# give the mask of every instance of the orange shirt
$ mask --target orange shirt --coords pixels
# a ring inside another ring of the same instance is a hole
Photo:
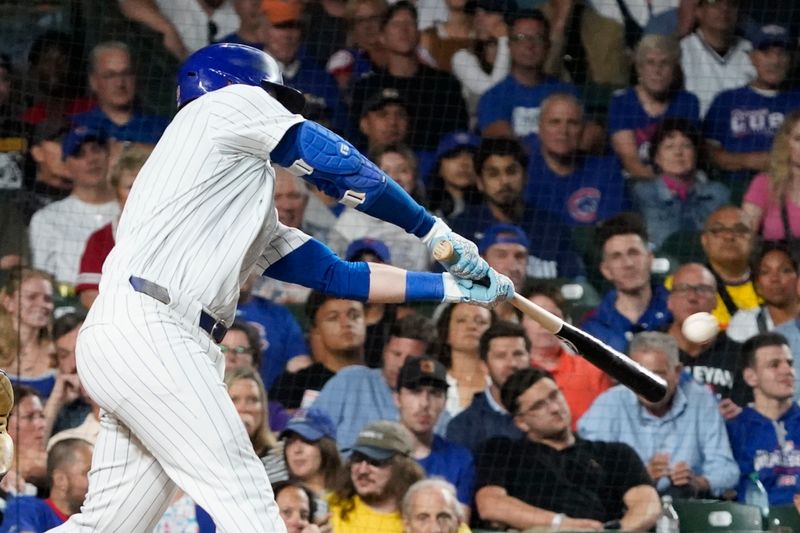
[[[574,432],[578,420],[588,409],[596,397],[614,384],[607,375],[582,357],[571,353],[562,348],[559,358],[559,364],[551,373],[565,397],[572,416],[572,428]]]

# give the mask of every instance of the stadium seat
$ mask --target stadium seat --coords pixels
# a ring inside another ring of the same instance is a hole
[[[759,507],[732,502],[709,500],[676,500],[673,505],[680,519],[680,528],[682,533],[700,533],[720,531],[731,532],[748,532],[763,531],[762,518]]]
[[[782,528],[789,528],[795,533],[800,533],[800,515],[794,505],[771,506],[769,515],[768,522],[770,527],[779,526]]]

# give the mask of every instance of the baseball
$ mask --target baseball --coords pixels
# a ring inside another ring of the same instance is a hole
[[[699,312],[689,316],[683,323],[681,329],[683,334],[689,341],[700,344],[707,342],[719,332],[719,324],[716,318],[711,314],[707,312]]]

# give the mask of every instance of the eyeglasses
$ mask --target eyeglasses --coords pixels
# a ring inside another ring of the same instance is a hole
[[[705,232],[709,233],[716,237],[722,236],[724,234],[728,234],[734,237],[744,237],[751,234],[751,230],[746,224],[737,224],[733,226],[726,226],[718,225],[712,226],[706,229]]]
[[[520,408],[517,412],[517,415],[522,416],[529,414],[536,414],[541,411],[551,403],[559,401],[562,396],[560,389],[553,389],[546,397],[535,402],[529,407],[524,409]]]
[[[236,355],[251,354],[255,351],[251,348],[243,346],[230,347],[222,344],[217,345],[223,354],[230,352]]]
[[[510,42],[528,42],[540,45],[546,43],[547,39],[544,35],[540,34],[533,34],[517,33],[509,35]]]
[[[391,457],[381,460],[375,459],[363,454],[359,452],[353,452],[351,455],[351,462],[353,465],[365,462],[369,465],[373,467],[381,468],[389,465],[393,458]]]
[[[674,293],[680,293],[693,292],[698,295],[705,296],[711,296],[716,294],[716,288],[713,286],[705,284],[699,284],[695,285],[687,284],[674,284],[671,290]]]

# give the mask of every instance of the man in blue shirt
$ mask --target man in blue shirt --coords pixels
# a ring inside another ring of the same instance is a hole
[[[426,356],[407,359],[399,373],[394,397],[399,413],[399,422],[408,429],[412,436],[412,447],[411,454],[425,470],[428,476],[439,476],[445,478],[455,486],[458,500],[468,509],[472,501],[475,471],[472,455],[467,448],[434,434],[434,428],[444,411],[448,386],[446,368],[437,360]]]
[[[649,249],[646,229],[640,217],[633,213],[622,213],[600,223],[596,229],[595,240],[601,253],[600,270],[604,278],[615,287],[603,297],[600,304],[592,311],[582,326],[584,330],[621,352],[625,352],[630,339],[634,332],[659,330],[672,320],[667,307],[668,291],[660,284],[655,284],[651,278],[653,254]]]
[[[81,439],[65,439],[55,444],[48,453],[47,464],[48,480],[51,486],[49,499],[42,499],[32,496],[17,496],[7,502],[0,533],[42,533],[63,524],[70,516],[79,512],[85,498],[88,486],[88,475],[91,465],[92,445]],[[134,478],[126,480],[118,480],[119,483],[134,482]],[[139,476],[132,472],[131,476]]]
[[[567,227],[591,225],[629,208],[624,178],[617,158],[606,156],[590,156],[579,153],[579,145],[584,126],[584,116],[581,104],[574,95],[566,93],[553,93],[542,101],[540,110],[538,137],[532,137],[530,143],[531,160],[528,169],[528,178],[524,196],[527,205],[555,214]]]
[[[585,270],[581,258],[570,249],[570,237],[563,223],[555,217],[525,204],[521,197],[525,186],[525,169],[529,161],[522,146],[516,139],[482,139],[475,156],[475,166],[478,173],[477,187],[483,194],[483,202],[478,205],[469,205],[456,217],[449,221],[454,230],[476,242],[480,241],[491,226],[498,223],[513,224],[520,227],[529,240],[529,250],[528,275],[537,278],[572,278],[584,276]]]
[[[348,449],[352,446],[361,430],[367,423],[379,420],[398,420],[399,415],[393,399],[393,392],[396,388],[398,373],[408,357],[424,356],[435,341],[435,328],[430,320],[420,315],[410,315],[396,321],[391,328],[389,338],[384,346],[381,368],[370,368],[360,365],[343,368],[327,382],[320,392],[313,405],[327,413],[337,426],[337,443],[340,449]],[[445,420],[441,427],[447,425]]]
[[[97,100],[97,105],[92,109],[73,117],[74,124],[85,126],[94,130],[104,132],[106,137],[112,140],[154,144],[159,140],[169,121],[164,117],[147,114],[136,103],[136,79],[129,49],[124,43],[113,41],[101,43],[95,46],[90,55],[90,67],[89,82],[93,93]]]
[[[475,454],[484,442],[493,437],[521,438],[522,434],[515,424],[513,418],[503,405],[500,395],[502,386],[511,374],[520,369],[529,367],[531,343],[522,327],[514,323],[500,321],[491,326],[481,335],[479,353],[490,379],[490,385],[482,392],[475,395],[470,406],[453,418],[447,426],[447,439],[467,447]]]
[[[750,474],[756,473],[768,494],[770,505],[792,504],[800,484],[800,407],[794,402],[795,386],[795,374],[793,366],[793,357],[785,338],[776,332],[767,332],[752,337],[745,342],[742,349],[743,373],[744,380],[753,389],[754,403],[750,406],[746,406],[739,415],[728,421],[727,428],[734,456],[739,465],[741,475],[737,493],[739,501],[743,501]]]
[[[259,333],[262,350],[260,357],[260,373],[266,388],[269,389],[275,380],[284,370],[295,371],[312,363],[309,349],[299,324],[290,311],[284,306],[253,294],[252,289],[255,278],[251,276],[241,285],[236,314],[236,318],[249,324]]]
[[[783,88],[790,67],[792,43],[787,29],[781,25],[770,24],[757,27],[750,37],[753,47],[749,54],[757,75],[750,84],[737,88],[724,91],[716,96],[704,119],[704,132],[709,142],[710,154],[715,165],[728,173],[730,178],[747,179],[755,172],[767,170],[769,160],[769,154],[774,136],[789,112],[800,107],[800,92]]]
[[[600,395],[578,423],[578,434],[589,440],[626,443],[638,453],[660,493],[668,493],[677,498],[691,498],[709,495],[719,496],[725,490],[733,488],[738,481],[739,470],[733,458],[723,420],[717,407],[717,401],[709,390],[682,373],[677,342],[669,335],[659,332],[644,332],[635,335],[630,343],[629,354],[632,359],[654,373],[663,377],[668,382],[668,392],[662,400],[651,403],[620,384]]]
[[[562,92],[577,95],[577,90],[573,85],[564,83],[545,75],[544,68],[549,49],[549,23],[543,13],[537,10],[524,10],[516,13],[509,25],[509,50],[511,58],[511,72],[505,79],[484,93],[479,102],[478,109],[478,127],[483,137],[512,137],[523,138],[538,133],[540,108],[541,102],[549,95],[555,92]]]

